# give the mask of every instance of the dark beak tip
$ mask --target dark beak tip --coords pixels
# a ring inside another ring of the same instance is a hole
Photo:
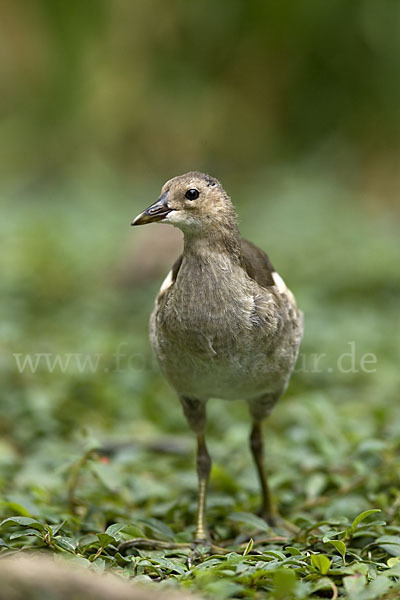
[[[163,220],[173,209],[169,208],[169,207],[166,201],[166,194],[165,194],[131,221],[130,226],[142,225]]]
[[[131,220],[130,226],[136,226],[145,224],[149,221],[145,212],[138,214],[132,221]]]

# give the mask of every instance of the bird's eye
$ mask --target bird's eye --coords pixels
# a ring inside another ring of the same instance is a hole
[[[193,188],[194,189],[189,189],[185,194],[185,198],[192,201],[198,198],[199,196],[199,192],[198,190]]]

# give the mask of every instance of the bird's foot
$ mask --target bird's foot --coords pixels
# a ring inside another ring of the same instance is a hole
[[[214,543],[211,539],[208,533],[201,532],[203,533],[200,536],[197,532],[192,546],[194,554],[227,554],[229,551],[222,547]]]
[[[208,545],[211,543],[211,539],[207,529],[202,525],[197,525],[194,539],[194,543],[200,545]]]

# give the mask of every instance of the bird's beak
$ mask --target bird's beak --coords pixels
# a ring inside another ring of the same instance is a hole
[[[136,217],[131,223],[132,226],[140,225],[163,220],[173,209],[170,208],[167,202],[167,195],[165,192],[159,199]]]

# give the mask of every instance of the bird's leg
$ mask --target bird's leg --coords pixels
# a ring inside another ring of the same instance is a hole
[[[198,485],[198,500],[196,526],[195,541],[203,541],[207,539],[206,510],[206,500],[208,483],[211,466],[211,459],[206,446],[204,434],[197,434],[197,463]]]
[[[205,441],[206,406],[206,402],[185,397],[180,398],[185,416],[191,428],[197,434],[197,463],[198,485],[198,500],[196,526],[195,541],[206,541],[208,536],[207,534],[206,515],[206,499],[209,476],[211,468],[211,459],[209,455]]]
[[[250,438],[250,446],[255,463],[261,487],[262,495],[261,516],[271,525],[276,525],[276,513],[274,508],[266,474],[264,457],[263,442],[262,421],[258,420],[259,421],[254,420]]]

